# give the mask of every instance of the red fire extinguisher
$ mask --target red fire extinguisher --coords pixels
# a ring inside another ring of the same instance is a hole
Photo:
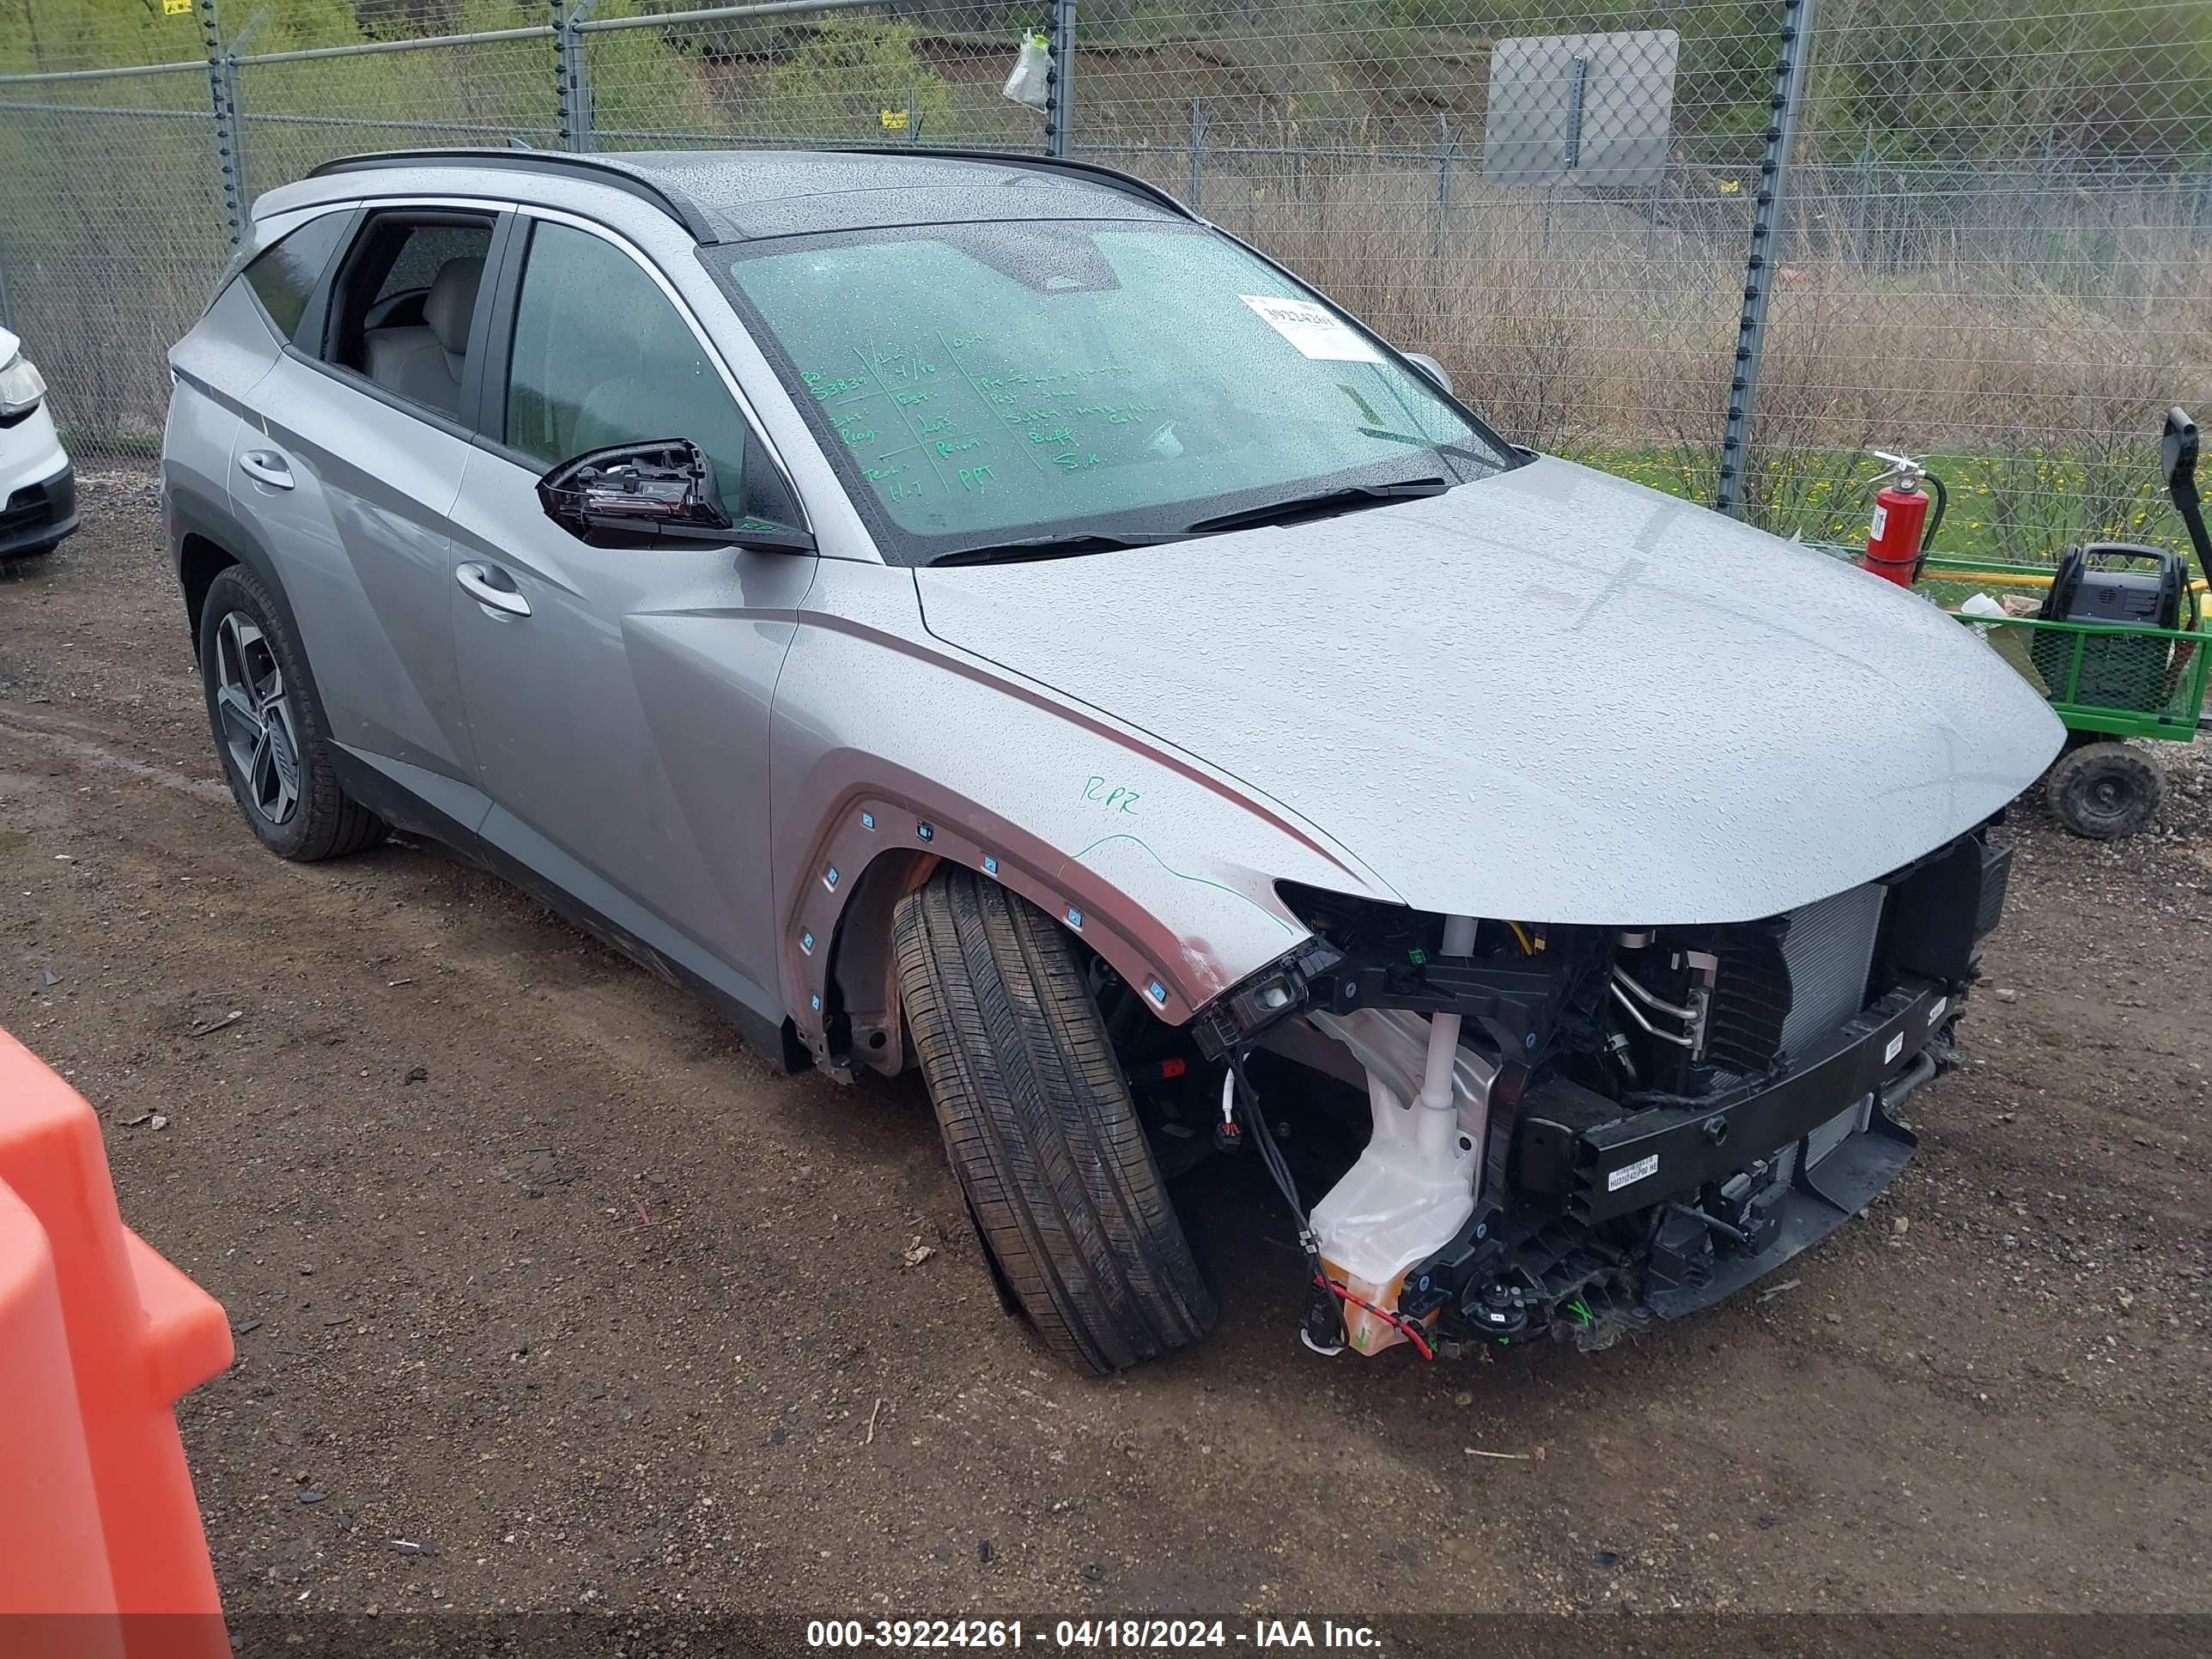
[[[1911,458],[1883,452],[1869,452],[1891,466],[1880,480],[1863,568],[1908,589],[1917,579],[1943,515],[1947,499],[1942,482]],[[1930,496],[1921,489],[1923,479],[1934,492],[1934,514],[1930,518]]]

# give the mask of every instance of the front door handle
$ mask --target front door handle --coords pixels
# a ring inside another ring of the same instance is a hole
[[[502,613],[520,617],[527,617],[532,614],[529,602],[514,586],[512,576],[498,567],[465,562],[455,567],[455,577],[460,586],[481,605]]]
[[[289,489],[294,488],[295,483],[286,459],[282,454],[271,450],[258,450],[241,453],[236,459],[240,470],[256,481],[273,488]]]

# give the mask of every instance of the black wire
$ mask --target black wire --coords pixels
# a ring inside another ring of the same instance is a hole
[[[1307,1259],[1311,1280],[1328,1297],[1335,1319],[1340,1346],[1346,1336],[1341,1304],[1329,1285],[1326,1270],[1288,1164],[1274,1139],[1256,1093],[1244,1073],[1243,1055],[1231,1049],[1227,1062],[1235,1096],[1251,1128],[1253,1144],[1285,1201],[1296,1224],[1299,1245]]]
[[[1929,519],[1923,533],[1913,574],[1914,582],[1918,580],[1948,508],[1948,492],[1942,480],[1931,471],[1923,475],[1934,495],[1934,502]]]

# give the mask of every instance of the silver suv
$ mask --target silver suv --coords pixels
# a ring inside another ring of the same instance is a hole
[[[1303,1338],[1321,1351],[1560,1335],[1587,1344],[1711,1303],[1808,1246],[1866,1203],[1910,1153],[1893,1109],[1944,1060],[2008,869],[1989,826],[2060,746],[2045,702],[1965,628],[1892,586],[1679,501],[1501,441],[1422,360],[1151,186],[1101,168],[1030,157],[860,153],[583,155],[419,152],[343,160],[260,199],[246,249],[172,360],[163,501],[218,751],[250,828],[276,854],[307,861],[364,849],[397,824],[475,856],[707,999],[791,1067],[922,1073],[998,1283],[1065,1360],[1103,1373],[1193,1342],[1218,1313],[1164,1182],[1217,1152],[1255,1160],[1280,1188],[1302,1255]]]

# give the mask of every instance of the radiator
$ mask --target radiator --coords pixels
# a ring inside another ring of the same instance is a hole
[[[1790,1009],[1782,1025],[1781,1045],[1784,1057],[1790,1056],[1857,1014],[1863,1008],[1886,890],[1881,884],[1870,883],[1791,912],[1781,948],[1790,977]]]

